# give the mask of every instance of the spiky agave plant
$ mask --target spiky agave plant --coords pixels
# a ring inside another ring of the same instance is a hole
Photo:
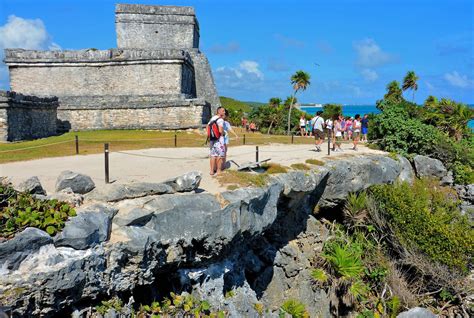
[[[356,193],[350,193],[343,209],[344,216],[344,220],[343,222],[345,226],[349,229],[360,227],[365,225],[365,221],[368,215],[367,205],[368,199],[365,191],[358,194]]]

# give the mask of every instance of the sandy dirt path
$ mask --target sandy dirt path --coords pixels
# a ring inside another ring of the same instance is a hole
[[[140,182],[161,182],[169,178],[174,177],[193,170],[202,171],[203,177],[200,188],[215,194],[223,189],[215,178],[209,175],[209,168],[208,149],[204,147],[195,148],[158,148],[118,152],[110,151],[110,180],[117,183]],[[83,173],[90,176],[98,186],[105,183],[104,154],[94,154],[52,158],[10,163],[0,165],[0,175],[8,177],[15,186],[22,181],[32,176],[38,176],[43,186],[48,193],[54,192],[54,187],[57,176],[65,170]],[[291,145],[276,144],[259,146],[259,160],[271,158],[271,162],[288,166],[294,163],[304,163],[306,159],[330,160],[333,158],[360,155],[369,153],[374,154],[383,153],[360,145],[358,151],[353,151],[347,143],[343,145],[344,152],[332,152],[328,158],[327,153],[327,144],[322,148],[322,152],[314,152],[314,146],[306,145]],[[239,164],[255,160],[255,146],[230,146],[227,160],[233,160]],[[230,169],[235,169],[234,164]]]

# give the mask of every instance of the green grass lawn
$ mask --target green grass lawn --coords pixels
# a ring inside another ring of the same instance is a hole
[[[181,131],[124,130],[99,130],[95,131],[89,131],[71,132],[58,136],[35,140],[10,143],[0,143],[0,163],[29,160],[51,157],[71,156],[76,155],[75,140],[77,134],[79,141],[79,154],[83,155],[87,154],[102,153],[104,148],[104,143],[109,143],[110,151],[114,151],[166,147],[175,147],[174,135],[177,135],[177,147],[200,147],[204,146],[206,138],[203,130]],[[237,139],[231,135],[231,141],[232,145],[244,144],[244,136],[245,134],[245,145],[260,145],[273,143],[288,144],[292,142],[291,136],[279,135],[266,135],[258,133],[246,133],[243,129],[235,128],[235,130],[241,138]],[[293,137],[293,144],[313,144],[313,138]]]

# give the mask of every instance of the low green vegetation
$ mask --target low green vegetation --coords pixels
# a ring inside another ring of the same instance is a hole
[[[342,316],[355,311],[358,317],[395,317],[404,308],[410,308],[421,304],[436,313],[447,315],[443,310],[457,308],[458,312],[466,309],[465,299],[470,292],[466,277],[474,255],[474,233],[473,224],[459,210],[455,192],[450,188],[440,186],[436,181],[428,179],[415,180],[413,186],[406,183],[373,186],[365,192],[349,194],[342,211],[343,224],[325,222],[330,232],[329,239],[324,244],[322,254],[315,254],[314,267],[311,276],[314,284],[326,290],[333,301],[332,315]]]
[[[263,168],[267,174],[273,174],[284,173],[288,172],[288,167],[279,164],[273,163],[265,163],[261,166],[262,170]]]
[[[265,171],[259,173],[246,171],[226,170],[220,175],[217,178],[221,185],[227,185],[227,189],[234,190],[240,187],[262,187],[266,185],[270,175],[275,174],[284,173],[288,172],[288,167],[273,163],[266,163],[261,165],[261,169]]]
[[[170,293],[170,297],[165,298],[161,301],[155,301],[148,305],[139,305],[138,310],[132,309],[131,317],[150,317],[154,318],[159,317],[189,317],[212,318],[226,318],[226,312],[212,309],[209,302],[200,300],[189,294],[185,293],[179,295],[174,293]],[[102,304],[95,307],[95,313],[102,315],[104,315],[112,309],[119,313],[121,313],[124,308],[124,304],[120,299],[115,297],[109,300],[100,302]],[[93,313],[92,317],[96,317]]]
[[[246,116],[251,112],[253,107],[247,103],[227,97],[220,96],[220,100],[221,104],[229,113],[229,121],[232,125],[237,126],[241,126],[241,119]]]
[[[56,200],[39,200],[30,194],[17,192],[10,184],[0,184],[0,237],[9,238],[20,232],[27,227],[35,227],[44,230],[50,235],[54,235],[61,231],[69,217],[75,216],[76,212],[71,206],[66,203],[60,202]]]
[[[415,154],[426,155],[441,160],[454,174],[455,182],[459,184],[474,183],[474,134],[468,126],[468,122],[474,118],[474,111],[466,105],[444,98],[439,101],[436,97],[430,95],[422,106],[406,101],[403,97],[403,92],[398,82],[394,81],[387,86],[387,92],[382,100],[377,101],[377,108],[381,110],[380,114],[372,116],[369,132],[369,139],[374,141],[381,150],[397,153],[409,157]],[[411,89],[415,92],[417,76],[412,72],[408,72],[403,84],[403,90]]]
[[[459,210],[455,192],[451,190],[442,188],[435,183],[428,180],[416,180],[412,186],[406,183],[391,186],[387,185],[381,185],[373,187],[370,192],[383,216],[391,226],[394,236],[403,246],[420,251],[432,260],[462,271],[467,271],[469,261],[474,255],[474,231],[468,221],[467,216],[462,216]]]

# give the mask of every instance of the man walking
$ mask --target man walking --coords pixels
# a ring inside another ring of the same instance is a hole
[[[210,140],[210,175],[213,176],[217,172],[218,176],[221,173],[223,165],[223,160],[225,156],[224,129],[224,122],[225,110],[222,106],[217,108],[216,115],[212,117],[208,124],[208,136]]]
[[[322,111],[318,111],[315,116],[312,120],[313,132],[315,139],[316,152],[320,152],[321,150],[321,145],[324,139],[324,119],[321,117]]]

